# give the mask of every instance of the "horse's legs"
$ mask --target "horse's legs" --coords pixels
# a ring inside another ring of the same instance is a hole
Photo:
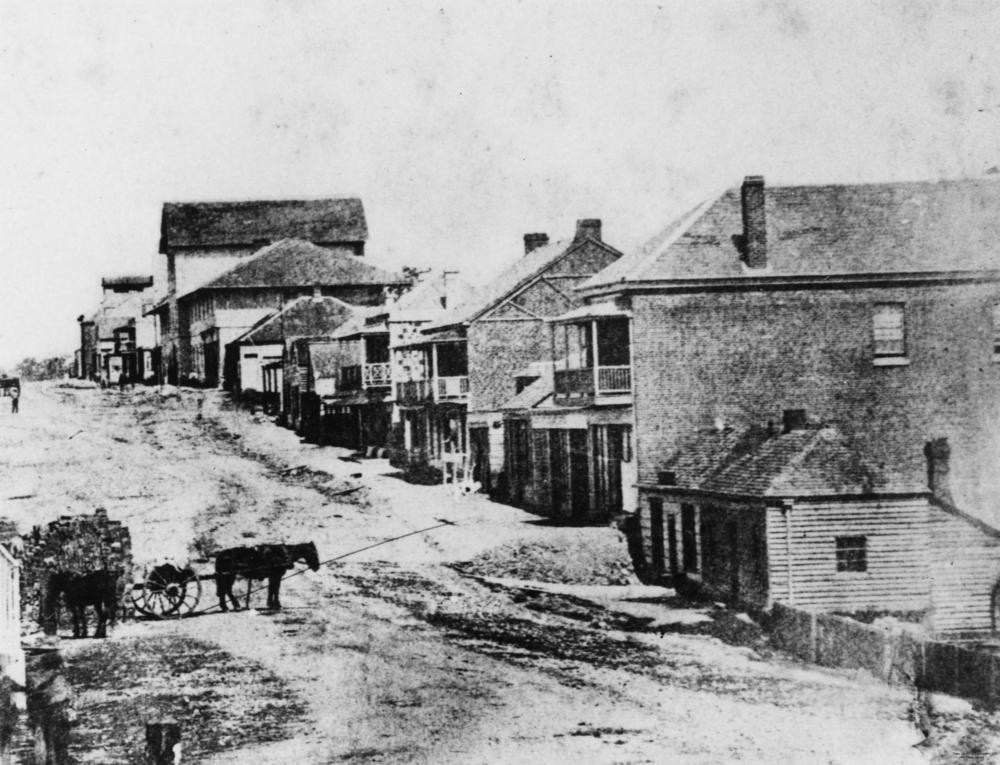
[[[217,594],[221,611],[225,612],[229,610],[226,601],[227,596],[232,602],[235,610],[239,610],[239,604],[235,598],[232,591],[233,585],[235,581],[235,576],[231,574],[216,574]]]
[[[268,585],[268,607],[277,610],[281,609],[279,597],[280,586],[282,575],[280,572],[270,574]]]
[[[95,603],[95,609],[97,617],[97,624],[94,636],[96,638],[107,638],[107,613],[102,600],[98,599]]]
[[[246,603],[245,607],[248,611],[250,607],[250,602],[251,594],[253,589],[254,579],[248,577],[246,581],[247,582]]]
[[[85,606],[79,603],[74,603],[71,607],[74,625],[74,637],[81,638],[87,637],[87,623]]]

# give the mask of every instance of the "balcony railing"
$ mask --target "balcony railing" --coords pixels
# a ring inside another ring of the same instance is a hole
[[[597,388],[598,394],[625,393],[631,392],[631,370],[629,366],[602,366],[598,367]]]
[[[629,366],[600,366],[596,371],[592,368],[556,370],[554,374],[554,386],[555,398],[564,404],[571,403],[587,403],[600,396],[631,393],[631,371]]]
[[[365,388],[388,387],[391,385],[391,366],[389,362],[382,363],[372,363],[364,364],[362,368],[362,383]]]
[[[400,404],[418,404],[432,399],[433,390],[430,380],[414,380],[396,384],[396,398]]]
[[[436,400],[452,400],[467,397],[469,389],[469,381],[468,376],[452,376],[448,377],[440,377],[436,378]]]

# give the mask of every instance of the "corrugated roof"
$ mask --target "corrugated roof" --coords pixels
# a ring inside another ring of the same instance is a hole
[[[765,198],[768,270],[762,272],[745,269],[739,253],[743,231],[740,188],[731,189],[674,222],[644,247],[619,260],[583,284],[580,289],[605,287],[625,282],[762,276],[818,276],[989,270],[1000,269],[1000,181],[993,179],[849,185],[766,187]]]
[[[336,298],[330,297],[302,297],[289,302],[282,311],[277,311],[263,318],[233,342],[258,344],[281,343],[287,339],[331,335],[334,331],[356,315],[359,309]]]
[[[357,285],[394,285],[406,283],[400,276],[371,265],[361,258],[344,249],[326,249],[299,239],[286,239],[263,248],[251,257],[220,276],[198,287],[190,293],[205,289],[330,286]]]
[[[674,472],[677,487],[740,496],[779,497],[919,493],[927,490],[925,475],[911,475],[890,465],[883,465],[869,458],[860,444],[852,443],[834,427],[797,429],[788,433],[771,435],[763,428],[739,432],[729,429],[704,431],[684,442],[662,468]]]
[[[317,243],[362,242],[369,236],[362,202],[358,197],[309,200],[250,201],[180,203],[167,203],[163,205],[161,221],[161,252],[174,247],[224,246],[251,246],[262,241],[272,242],[286,238],[298,238]]]

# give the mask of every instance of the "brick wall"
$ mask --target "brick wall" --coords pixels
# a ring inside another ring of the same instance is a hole
[[[957,285],[867,290],[716,293],[692,295],[637,295],[633,300],[634,399],[636,410],[636,448],[641,482],[655,482],[657,470],[679,438],[711,425],[717,416],[736,428],[769,422],[781,423],[782,409],[804,408],[810,417],[862,438],[875,454],[918,476],[924,474],[923,444],[934,437],[947,436],[952,448],[952,477],[957,505],[995,521],[997,507],[989,497],[1000,497],[995,456],[1000,454],[1000,365],[993,360],[990,312],[1000,293],[995,285]],[[909,366],[881,367],[873,365],[872,310],[879,302],[905,302]]]

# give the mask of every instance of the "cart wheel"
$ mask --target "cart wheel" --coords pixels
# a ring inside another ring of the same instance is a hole
[[[133,585],[132,599],[137,611],[152,617],[182,616],[190,614],[196,608],[201,596],[201,581],[191,569],[178,569],[169,563],[152,569],[144,582]]]

